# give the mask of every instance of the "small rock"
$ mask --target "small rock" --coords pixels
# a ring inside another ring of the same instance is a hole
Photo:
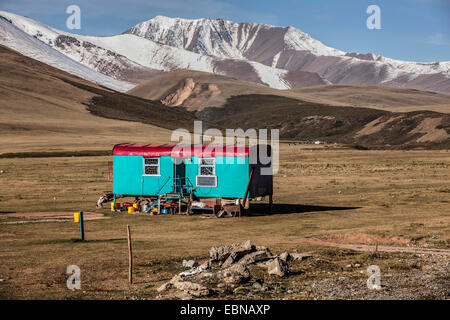
[[[168,290],[172,287],[172,284],[169,282],[166,283],[160,286],[157,290],[157,292],[162,292]]]
[[[183,292],[181,293],[175,294],[174,296],[174,300],[192,300],[193,297],[190,295]]]
[[[268,250],[270,249],[264,246],[256,246],[255,249],[257,251],[264,251],[268,254],[266,255],[272,256],[272,254],[270,250]]]
[[[282,261],[286,262],[290,259],[290,255],[289,252],[283,252],[283,253],[279,255],[279,257]]]
[[[197,266],[197,267],[189,269],[188,269],[184,271],[179,274],[180,277],[183,278],[191,276],[197,275],[204,272],[204,270],[199,266]]]
[[[288,268],[286,263],[277,257],[276,258],[269,262],[268,265],[268,274],[272,275],[276,275],[281,277],[285,276],[288,272]]]
[[[222,281],[229,284],[237,284],[247,282],[250,278],[250,273],[247,267],[247,266],[240,264],[235,264],[229,268],[219,273],[222,277]]]
[[[357,268],[361,267],[361,264],[355,264],[354,267]]]
[[[295,260],[305,260],[312,257],[313,256],[309,254],[299,253],[291,253],[290,256]]]
[[[252,286],[254,289],[261,290],[263,286],[259,281],[255,281]]]
[[[188,294],[198,297],[206,296],[210,294],[210,292],[208,288],[202,285],[188,281],[178,281],[180,282],[176,282],[173,284],[175,288]]]
[[[209,259],[207,260],[200,265],[200,266],[202,270],[206,270],[210,268],[211,266],[211,262]]]
[[[248,289],[242,286],[235,288],[233,291],[234,294],[243,294],[247,292],[248,290]]]
[[[198,265],[198,263],[194,260],[183,260],[182,265],[185,268],[191,269],[197,267]]]
[[[268,264],[272,261],[271,260],[267,260],[265,261],[259,262],[255,264],[258,267],[263,268],[267,268]]]

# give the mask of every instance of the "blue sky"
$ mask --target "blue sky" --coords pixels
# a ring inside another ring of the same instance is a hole
[[[419,61],[450,61],[450,0],[277,0],[94,0],[0,0],[0,9],[24,15],[59,29],[89,35],[109,35],[121,33],[133,25],[159,15],[188,18],[218,17],[239,22],[247,21],[284,26],[295,26],[329,46],[345,51],[366,53],[371,52],[397,59]],[[82,30],[66,30],[66,7],[72,4],[80,5],[82,16]],[[366,8],[373,3],[381,8],[381,30],[369,30],[366,26],[367,17]]]

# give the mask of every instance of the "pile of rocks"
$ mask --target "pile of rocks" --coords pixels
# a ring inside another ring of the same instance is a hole
[[[175,276],[156,290],[161,293],[163,293],[173,288],[188,296],[200,297],[209,295],[215,290],[209,288],[202,283],[216,283],[216,289],[220,289],[226,287],[233,287],[237,285],[249,282],[251,278],[250,272],[248,266],[253,265],[267,269],[268,274],[283,277],[289,273],[287,260],[302,260],[310,257],[310,255],[285,252],[279,255],[273,255],[267,247],[253,245],[250,240],[240,243],[217,247],[212,247],[209,252],[210,258],[199,265],[196,261],[192,260],[187,261],[183,260],[183,267],[188,269]]]

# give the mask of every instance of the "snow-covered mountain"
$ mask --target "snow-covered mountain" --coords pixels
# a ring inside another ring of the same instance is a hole
[[[115,90],[120,91],[127,91],[134,87],[134,84],[123,81],[119,81],[99,72],[96,71],[70,58],[22,31],[0,16],[0,43],[27,56],[85,79],[98,83]]]
[[[159,16],[139,24],[119,35],[105,37],[83,36],[64,32],[19,15],[0,11],[0,17],[4,18],[0,28],[0,43],[27,55],[47,63],[42,55],[35,53],[42,51],[44,47],[52,51],[52,57],[56,52],[68,59],[65,63],[61,62],[61,69],[70,61],[94,72],[109,77],[95,81],[108,86],[109,79],[125,83],[127,87],[132,86],[159,73],[183,69],[215,73],[266,85],[275,88],[284,89],[328,83],[343,84],[375,84],[431,90],[450,93],[450,62],[420,63],[399,61],[372,54],[346,53],[329,47],[298,29],[290,27],[280,27],[251,23],[237,23],[220,19],[202,19],[192,20]],[[5,35],[13,29],[24,38],[26,34],[29,39],[27,49],[13,37]]]
[[[416,80],[415,86],[424,86],[417,79],[421,77],[440,84],[442,89],[442,81],[447,81],[447,93],[450,93],[450,61],[426,63],[401,61],[383,57],[375,54],[346,53],[327,46],[298,29],[291,27],[280,27],[268,25],[251,23],[237,23],[221,19],[203,19],[191,20],[158,16],[150,20],[141,23],[129,29],[125,33],[132,34],[164,44],[209,56],[249,60],[282,70],[297,71],[306,71],[315,73],[335,84],[384,84],[394,86],[408,86],[409,82]],[[433,80],[423,75],[435,75]],[[427,82],[428,89],[434,85]]]
[[[152,19],[141,23],[124,32],[132,34],[160,43],[184,49],[205,55],[235,59],[244,59],[267,53],[275,55],[285,47],[290,49],[308,51],[317,55],[344,55],[345,53],[327,46],[303,32],[292,27],[284,28],[262,24],[248,23],[238,23],[221,19],[212,20],[207,18],[194,20],[157,16]]]
[[[159,71],[165,72],[184,69],[216,73],[263,84],[280,89],[288,89],[295,86],[297,79],[311,78],[311,84],[320,84],[325,83],[318,75],[305,72],[297,73],[292,73],[287,70],[278,69],[256,62],[243,59],[230,59],[223,57],[208,56],[173,46],[163,44],[131,34],[124,34],[106,37],[82,36],[61,31],[45,25],[28,18],[6,12],[0,11],[0,15],[18,29],[74,60],[98,72],[119,80],[131,81],[137,84],[140,80],[144,80],[152,77]],[[0,34],[5,31],[0,30]]]

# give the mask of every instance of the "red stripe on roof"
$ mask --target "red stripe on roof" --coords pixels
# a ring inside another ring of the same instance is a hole
[[[236,146],[210,145],[171,145],[165,144],[161,145],[153,144],[119,144],[114,146],[113,151],[113,155],[138,155],[146,157],[151,157],[170,156],[176,158],[186,158],[191,156],[204,157],[230,156],[239,157],[248,157],[249,153],[249,147],[247,146],[240,147]]]

